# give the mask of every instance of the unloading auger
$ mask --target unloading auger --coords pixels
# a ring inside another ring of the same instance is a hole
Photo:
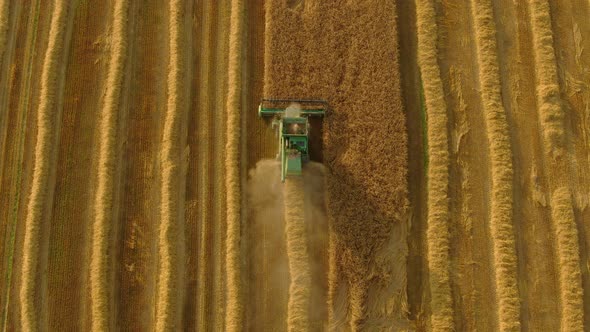
[[[302,164],[309,161],[309,147],[308,143],[309,137],[309,116],[324,116],[328,108],[327,102],[323,100],[305,99],[262,99],[258,112],[260,117],[273,117],[272,126],[277,129],[279,144],[279,148],[278,157],[281,161],[281,181],[284,182],[287,176],[300,176],[302,173]]]

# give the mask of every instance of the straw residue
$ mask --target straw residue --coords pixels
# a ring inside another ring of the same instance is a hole
[[[570,191],[563,184],[568,182],[568,165],[565,135],[564,111],[561,100],[551,25],[550,8],[547,0],[532,0],[528,2],[530,15],[533,40],[533,50],[535,65],[535,73],[537,86],[536,91],[537,103],[543,136],[546,165],[552,164],[549,173],[551,194],[551,215],[557,242],[556,248],[559,265],[559,272],[561,315],[561,328],[566,331],[583,330],[584,326],[583,298],[578,237]]]
[[[560,273],[560,297],[562,310],[561,319],[562,330],[567,331],[582,331],[584,327],[583,296],[583,291],[581,285],[581,275],[579,254],[578,233],[575,225],[574,214],[572,208],[572,200],[568,188],[564,187],[560,187],[552,192],[551,203],[551,214],[557,234],[557,244],[558,258]]]
[[[58,127],[56,123],[60,111],[57,107],[58,81],[58,72],[62,72],[60,60],[64,55],[63,49],[66,36],[66,25],[69,8],[69,1],[61,1],[55,3],[53,7],[47,49],[44,58],[40,83],[41,87],[39,103],[37,114],[37,136],[34,154],[34,164],[32,186],[26,211],[22,269],[21,274],[22,278],[19,293],[19,299],[21,315],[21,328],[25,331],[35,331],[40,329],[35,302],[36,295],[39,257],[40,231],[42,221],[49,219],[44,209],[52,204],[51,200],[50,175],[54,162],[55,147],[58,143]]]
[[[307,243],[305,219],[305,190],[302,178],[294,177],[286,179],[284,190],[284,204],[288,261],[289,265],[290,279],[287,324],[288,331],[305,331],[309,330],[309,306],[310,300],[311,278]]]
[[[229,89],[227,100],[227,134],[225,167],[226,175],[227,224],[226,253],[226,277],[227,297],[226,322],[226,331],[237,331],[242,329],[242,304],[240,263],[241,197],[240,152],[239,148],[241,137],[240,126],[241,122],[242,52],[244,21],[244,0],[231,0],[231,11],[229,44],[228,85]]]
[[[183,39],[184,23],[184,12],[183,1],[175,0],[169,2],[169,57],[167,82],[168,96],[160,154],[161,162],[161,204],[160,209],[161,217],[158,240],[158,275],[156,313],[156,331],[169,331],[181,329],[181,305],[184,292],[183,288],[184,264],[183,252],[184,248],[184,200],[182,185],[185,181],[181,178],[186,175],[183,171],[184,150],[182,144],[186,139],[183,135],[182,125],[186,122],[185,117],[187,109],[183,90],[184,76],[184,43]]]
[[[496,290],[498,301],[498,314],[500,331],[520,331],[520,309],[519,294],[517,284],[517,261],[514,232],[512,222],[513,194],[513,176],[512,153],[507,122],[500,91],[500,78],[497,53],[496,32],[491,2],[487,0],[472,0],[472,14],[474,21],[482,100],[486,123],[488,143],[490,147],[492,185],[492,194],[490,226],[492,240]]]
[[[111,328],[111,314],[109,284],[109,241],[113,219],[113,198],[114,172],[116,164],[116,147],[118,120],[117,112],[119,106],[124,69],[127,55],[127,10],[128,4],[126,0],[120,0],[115,3],[113,15],[113,31],[109,59],[110,58],[104,103],[101,112],[99,130],[98,179],[95,200],[95,216],[92,228],[92,243],[90,269],[92,331],[103,331]]]
[[[564,145],[564,114],[561,104],[559,87],[551,26],[550,8],[547,0],[530,0],[529,4],[531,19],[531,29],[532,27],[537,86],[537,100],[542,128],[545,147],[548,148],[548,152],[554,157],[563,153]]]
[[[445,101],[440,72],[437,61],[437,42],[438,36],[434,5],[431,0],[417,0],[416,5],[418,33],[418,61],[422,78],[426,106],[429,164],[427,172],[428,211],[427,216],[428,225],[427,234],[427,251],[432,312],[431,323],[433,331],[444,331],[453,330],[453,312],[449,272],[450,265],[449,250],[449,209],[448,200],[449,166],[447,123],[447,106]]]

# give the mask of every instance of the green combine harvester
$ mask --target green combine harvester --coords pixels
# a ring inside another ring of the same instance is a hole
[[[300,176],[302,173],[302,167],[304,163],[309,161],[309,147],[308,143],[309,125],[308,116],[324,116],[328,106],[327,102],[322,100],[300,99],[262,99],[258,112],[260,117],[273,117],[272,126],[278,129],[279,149],[278,157],[281,161],[281,181],[284,182],[287,176]]]

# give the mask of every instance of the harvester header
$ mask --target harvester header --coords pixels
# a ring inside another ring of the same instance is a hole
[[[284,181],[287,176],[300,176],[302,173],[302,164],[309,161],[309,125],[308,116],[324,116],[328,108],[327,102],[323,100],[309,99],[262,99],[258,111],[260,117],[273,117],[272,127],[277,129],[279,148],[277,158],[281,160],[281,180]]]

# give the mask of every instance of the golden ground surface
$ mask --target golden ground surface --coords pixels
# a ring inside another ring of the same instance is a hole
[[[269,0],[176,1],[0,0],[0,327],[4,332],[36,327],[42,330],[153,329],[274,331],[306,327],[312,330],[520,330],[534,331],[590,329],[589,211],[590,157],[590,5],[584,0],[355,1]],[[283,205],[281,187],[273,187],[278,174],[273,163],[256,164],[276,154],[276,138],[268,122],[258,118],[257,107],[261,97],[326,98],[331,108],[323,121],[313,123],[312,159],[324,163],[325,171],[314,164],[299,188],[310,194],[299,217]],[[294,227],[293,220],[305,220],[306,228]]]

